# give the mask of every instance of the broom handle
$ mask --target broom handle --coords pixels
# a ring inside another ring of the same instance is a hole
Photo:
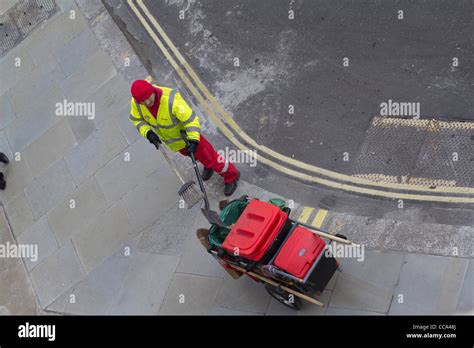
[[[170,167],[174,170],[175,173],[183,184],[185,183],[185,182],[178,170],[173,163],[166,153],[167,152],[163,149],[162,149],[160,145],[156,143],[157,144],[154,144],[157,149],[161,151],[162,154],[168,163]]]
[[[297,224],[305,227],[313,233],[322,237],[324,237],[344,244],[351,245],[357,247],[361,246],[349,240],[348,240],[338,237],[335,236],[326,232],[316,229],[312,226],[305,223],[299,222],[301,221],[296,221]]]

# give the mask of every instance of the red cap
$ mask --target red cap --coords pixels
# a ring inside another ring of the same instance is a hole
[[[134,99],[138,102],[142,102],[148,98],[154,91],[154,87],[148,82],[144,80],[135,80],[132,85],[131,88],[131,93]]]

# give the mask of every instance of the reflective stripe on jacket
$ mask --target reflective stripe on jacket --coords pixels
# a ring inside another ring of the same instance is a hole
[[[186,130],[187,139],[200,141],[200,127],[199,118],[186,102],[178,91],[168,88],[154,85],[163,91],[158,109],[157,118],[153,117],[147,107],[139,104],[132,98],[131,103],[130,120],[137,129],[141,136],[145,138],[148,131],[152,130],[156,132],[160,138],[172,151],[176,152],[182,149],[186,146],[181,137],[181,130]]]

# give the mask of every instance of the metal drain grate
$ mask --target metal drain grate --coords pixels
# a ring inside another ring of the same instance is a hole
[[[0,57],[4,53],[18,44],[23,38],[18,30],[16,25],[12,18],[6,13],[0,16],[0,34],[1,38],[0,43]]]
[[[0,50],[0,56],[4,54],[20,42],[32,31],[45,20],[52,16],[58,10],[54,0],[21,0],[0,17],[0,33],[1,37]]]
[[[353,169],[353,174],[369,174],[376,173],[391,176],[404,176],[409,175],[416,162],[419,151],[426,137],[426,133],[414,127],[394,128],[385,127],[381,128],[375,127],[371,127],[362,146]]]
[[[454,130],[452,131],[441,131],[438,133],[429,132],[412,173],[412,177],[419,177],[449,180],[454,180],[457,186],[470,186],[473,182],[471,184],[471,176],[474,171],[474,162],[471,161],[471,157],[474,152],[474,142],[471,141],[470,136],[465,130]]]
[[[474,159],[474,122],[451,122],[431,120],[412,120],[375,117],[369,130],[352,169],[352,176],[365,178],[375,182],[386,182],[428,186],[450,186],[473,187]]]

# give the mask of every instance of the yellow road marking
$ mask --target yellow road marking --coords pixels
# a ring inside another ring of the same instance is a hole
[[[328,211],[324,209],[319,209],[312,223],[313,226],[319,229],[322,225],[327,215]]]
[[[314,208],[304,206],[302,212],[300,215],[298,219],[298,221],[303,222],[301,223],[306,223],[308,220],[310,216],[314,210]]]
[[[257,159],[278,171],[302,180],[315,183],[342,190],[371,195],[396,199],[400,199],[457,203],[474,203],[474,198],[423,195],[388,192],[348,185],[344,183],[340,183],[302,173],[283,166],[265,158],[259,154]],[[127,0],[130,7],[177,73],[204,109],[208,112],[210,117],[216,124],[225,136],[237,147],[242,150],[249,150],[249,148],[242,144],[209,106],[171,55],[141,14],[131,0]],[[274,151],[259,145],[244,133],[240,128],[218,103],[203,84],[166,35],[144,4],[142,0],[138,0],[138,4],[155,27],[169,45],[171,49],[180,60],[188,72],[199,86],[205,95],[227,120],[231,127],[238,131],[239,136],[254,146],[275,157],[282,156]],[[347,178],[348,181],[355,182],[357,181],[367,185],[412,190],[417,190],[427,192],[426,188],[417,186],[398,184],[388,184],[376,183],[330,171],[301,162],[290,159],[293,166],[297,161],[306,169],[311,168],[312,170],[333,178]],[[448,192],[465,193],[474,192],[474,189],[467,188],[468,192],[463,188],[437,188],[428,191],[431,192]],[[248,153],[253,157],[253,151]]]

